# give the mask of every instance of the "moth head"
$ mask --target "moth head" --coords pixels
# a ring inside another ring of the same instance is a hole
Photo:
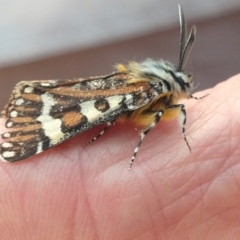
[[[127,71],[134,79],[134,81],[138,80],[139,81],[145,80],[154,81],[160,81],[163,86],[163,93],[171,92],[176,99],[182,98],[186,98],[190,97],[193,89],[193,83],[192,78],[193,74],[186,74],[183,69],[195,41],[196,33],[196,28],[194,25],[191,29],[188,39],[186,39],[186,28],[185,21],[182,9],[180,5],[179,6],[180,34],[180,48],[179,63],[177,67],[175,67],[170,63],[166,61],[161,60],[155,61],[151,59],[148,59],[140,63],[130,62],[127,67]]]
[[[177,71],[176,73],[175,71],[175,78],[174,78],[176,82],[176,89],[180,98],[189,98],[191,96],[193,89],[193,79],[192,81],[193,74],[185,74],[185,73],[181,71]]]

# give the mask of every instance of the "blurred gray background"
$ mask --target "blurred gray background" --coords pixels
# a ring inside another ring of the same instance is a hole
[[[170,61],[178,65],[179,41],[178,2],[182,5],[189,28],[194,23],[197,27],[197,40],[186,68],[188,72],[194,72],[194,80],[199,90],[213,86],[217,83],[226,79],[231,76],[240,72],[240,0],[215,0],[209,1],[205,0],[197,1],[183,0],[179,1],[169,0],[123,0],[119,1],[109,0],[44,0],[40,1],[28,0],[10,0],[6,1],[0,0],[0,107],[2,109],[16,83],[22,80],[51,79],[56,79],[93,76],[112,73],[114,63],[126,63],[132,60],[140,61],[146,58],[163,59]]]

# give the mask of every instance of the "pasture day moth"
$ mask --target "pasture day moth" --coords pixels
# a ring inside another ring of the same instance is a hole
[[[25,159],[42,152],[72,137],[97,125],[106,123],[106,127],[97,136],[87,143],[91,143],[97,139],[117,120],[129,120],[142,128],[139,141],[133,153],[130,163],[129,168],[131,168],[142,141],[150,130],[156,126],[160,119],[168,119],[178,117],[182,130],[183,137],[189,149],[191,150],[185,135],[186,112],[183,104],[178,104],[179,99],[188,98],[200,99],[192,96],[193,87],[192,74],[186,74],[183,69],[194,42],[196,33],[196,26],[192,27],[188,38],[186,41],[186,30],[184,16],[181,6],[179,4],[180,32],[180,54],[178,67],[176,68],[170,63],[166,61],[148,59],[140,63],[132,62],[125,66],[121,65],[116,65],[116,71],[110,75],[66,80],[57,80],[23,81],[17,84],[12,94],[9,102],[2,113],[2,117],[6,119],[6,128],[9,130],[1,135],[3,141],[0,145],[0,158],[4,161],[9,162],[13,162]]]

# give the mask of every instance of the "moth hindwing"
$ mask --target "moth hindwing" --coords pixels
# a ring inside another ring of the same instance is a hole
[[[181,7],[179,6],[181,36],[179,64],[177,68],[168,62],[161,60],[156,61],[149,59],[139,63],[135,62],[131,62],[127,65],[117,65],[117,72],[106,76],[91,77],[86,79],[59,80],[25,81],[18,83],[13,91],[9,102],[2,113],[2,117],[6,118],[6,128],[9,130],[1,135],[3,140],[0,146],[0,158],[5,161],[9,162],[13,162],[25,159],[39,153],[99,124],[106,123],[107,127],[88,143],[92,142],[102,135],[113,122],[120,118],[129,120],[141,126],[140,139],[130,163],[131,167],[141,144],[147,133],[158,123],[160,119],[167,119],[171,117],[178,117],[181,123],[183,135],[186,142],[189,147],[185,134],[186,111],[183,104],[178,104],[179,98],[189,98],[193,97],[191,94],[193,87],[192,76],[184,73],[182,69],[194,42],[196,30],[194,25],[187,41],[186,39],[185,22]]]

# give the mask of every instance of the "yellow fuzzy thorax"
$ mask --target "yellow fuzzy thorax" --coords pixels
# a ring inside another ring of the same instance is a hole
[[[166,93],[162,92],[159,96],[154,102],[151,102],[132,112],[131,116],[127,115],[129,114],[123,115],[118,119],[122,122],[129,120],[138,126],[140,126],[144,127],[150,125],[154,120],[155,116],[154,112],[152,115],[151,113],[145,114],[146,110],[152,110],[152,112],[162,110],[165,112],[164,113],[161,118],[163,120],[168,120],[173,119],[178,117],[180,112],[180,108],[167,108],[165,101],[166,99],[170,99],[171,98],[171,102],[168,103],[172,105],[177,104],[180,99],[182,98],[181,94],[177,94],[176,92],[170,92]],[[133,77],[128,80],[128,83],[134,83],[142,81],[157,81],[154,79],[146,78],[142,78],[141,75],[141,69],[139,69],[139,64],[135,62],[131,62],[126,66],[122,64],[118,64],[115,66],[118,72],[128,74]],[[175,96],[174,98],[170,97],[174,94]]]

